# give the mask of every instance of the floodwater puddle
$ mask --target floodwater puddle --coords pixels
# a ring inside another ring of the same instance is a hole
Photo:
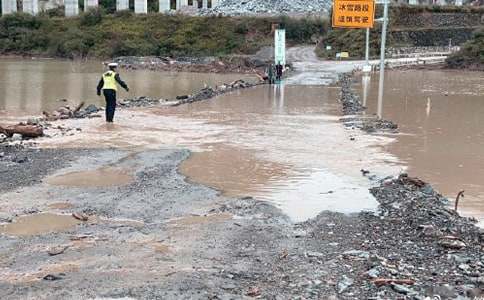
[[[227,196],[233,196],[250,195],[261,189],[270,182],[279,180],[286,177],[289,167],[273,162],[259,159],[249,150],[233,147],[221,145],[215,145],[212,150],[192,153],[190,157],[181,164],[179,168],[180,172],[188,176],[190,180],[212,187],[221,191]]]
[[[19,236],[29,236],[65,231],[73,228],[77,225],[81,223],[81,221],[77,220],[70,215],[64,215],[48,213],[40,213],[31,215],[21,216],[17,218],[11,223],[0,225],[0,234]]]
[[[482,72],[409,70],[407,71],[389,71],[385,78],[384,102],[380,105],[383,118],[393,121],[399,125],[400,134],[395,137],[395,142],[383,146],[383,150],[398,157],[401,164],[407,166],[409,175],[419,177],[430,183],[440,192],[453,201],[460,190],[465,190],[465,197],[459,203],[460,212],[484,221],[484,136],[483,129],[484,102],[482,98],[484,94],[484,76]],[[359,88],[363,99],[368,99],[369,114],[378,111],[377,95],[378,87],[378,75],[363,80]],[[366,89],[368,96],[363,95]],[[369,83],[365,89],[365,82]]]
[[[112,167],[103,167],[95,170],[79,171],[58,175],[52,176],[45,179],[45,182],[51,185],[57,186],[78,187],[108,187],[128,185],[134,181],[134,177],[125,170]]]

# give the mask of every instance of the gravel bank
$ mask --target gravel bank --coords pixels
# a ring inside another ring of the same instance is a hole
[[[352,72],[350,73],[344,73],[339,76],[339,83],[341,86],[341,96],[340,100],[342,104],[342,108],[344,116],[352,116],[349,118],[344,118],[345,125],[351,127],[355,127],[363,130],[368,133],[383,132],[397,133],[398,125],[388,120],[381,119],[374,115],[369,116],[367,115],[363,116],[363,112],[367,109],[363,106],[358,94],[352,88],[354,77]]]
[[[301,13],[307,14],[308,13],[315,13],[319,14],[328,12],[331,6],[331,2],[327,0],[248,0],[244,1],[230,0],[223,0],[214,8],[203,11],[203,14],[218,14],[234,16],[245,15],[273,15]]]

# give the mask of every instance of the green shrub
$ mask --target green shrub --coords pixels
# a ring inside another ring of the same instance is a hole
[[[481,28],[473,34],[473,38],[464,44],[463,44],[460,50],[449,57],[446,62],[449,67],[454,68],[470,68],[484,70],[484,28]]]
[[[94,26],[102,22],[104,12],[103,8],[89,8],[87,12],[82,13],[80,16],[80,24],[83,26]]]
[[[0,18],[0,53],[40,54],[66,58],[84,57],[99,57],[104,58],[123,55],[202,56],[221,56],[231,54],[244,54],[255,53],[260,47],[273,44],[272,23],[283,23],[287,31],[288,44],[303,43],[310,43],[313,37],[327,31],[327,22],[320,19],[258,18],[248,17],[234,18],[217,16],[213,17],[192,17],[181,15],[149,14],[137,16],[130,11],[117,12],[113,15],[105,14],[104,9],[92,9],[76,18],[60,18],[46,12],[36,17],[24,14],[7,15]]]

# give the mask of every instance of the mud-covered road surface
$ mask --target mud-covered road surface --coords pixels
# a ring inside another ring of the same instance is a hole
[[[385,183],[389,187],[373,191],[383,208],[379,214],[364,213],[353,215],[324,212],[310,221],[296,224],[271,204],[251,198],[228,198],[209,188],[188,182],[177,171],[178,165],[190,155],[187,151],[166,149],[135,152],[119,150],[50,150],[6,152],[0,163],[0,173],[8,170],[11,178],[25,177],[24,169],[30,170],[29,178],[14,190],[2,185],[2,220],[10,218],[14,221],[0,227],[0,295],[1,299],[90,299],[101,298],[166,299],[240,299],[254,297],[269,299],[360,299],[364,298],[391,299],[404,297],[422,299],[425,295],[446,294],[450,298],[478,293],[482,283],[482,240],[474,225],[450,212],[429,186],[420,187],[405,179]],[[70,180],[48,184],[60,176],[108,168],[114,166],[118,172],[132,176],[133,181],[100,180],[91,186]],[[411,285],[389,282],[379,286],[371,280],[381,278],[410,279]],[[43,233],[41,224],[35,224],[48,212],[52,225]],[[13,162],[11,157],[21,155],[28,159],[22,162]],[[447,248],[441,241],[458,242],[458,246]],[[24,168],[12,168],[12,164],[21,164]],[[73,213],[88,220],[74,219]],[[415,214],[415,200],[420,203]],[[48,167],[47,173],[39,165]]]

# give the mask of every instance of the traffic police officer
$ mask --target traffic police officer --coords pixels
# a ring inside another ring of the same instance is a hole
[[[100,96],[102,90],[105,98],[106,104],[106,111],[105,109],[106,117],[106,122],[112,123],[114,118],[115,111],[116,105],[116,101],[117,83],[127,91],[129,91],[127,84],[123,81],[121,79],[118,73],[116,73],[117,63],[108,63],[109,70],[103,74],[98,84],[97,89],[97,95]]]

